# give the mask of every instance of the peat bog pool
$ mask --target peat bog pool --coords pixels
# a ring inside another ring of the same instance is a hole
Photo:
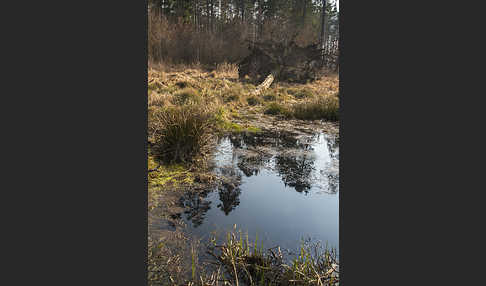
[[[220,234],[232,229],[235,224],[244,232],[248,232],[250,240],[257,238],[268,248],[278,245],[285,249],[296,251],[301,243],[302,239],[310,239],[339,250],[339,138],[335,135],[331,135],[321,132],[313,134],[299,134],[288,132],[268,132],[234,134],[223,138],[219,141],[214,160],[214,172],[224,179],[222,184],[202,194],[188,194],[180,200],[185,209],[181,216],[187,225],[189,232],[205,240],[215,232]]]

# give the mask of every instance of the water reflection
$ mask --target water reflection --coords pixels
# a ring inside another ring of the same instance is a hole
[[[236,185],[232,183],[223,183],[218,192],[219,194],[219,199],[221,203],[216,206],[219,208],[227,215],[233,210],[240,204],[239,197],[241,193],[241,190],[238,185]]]
[[[239,170],[243,172],[243,174],[247,177],[255,176],[259,174],[260,170],[270,162],[272,158],[271,154],[260,153],[255,155],[249,154],[244,154],[239,156],[237,166]]]
[[[195,227],[199,226],[203,223],[205,214],[211,207],[211,202],[204,199],[207,197],[207,193],[188,192],[180,198],[181,205],[186,209],[184,212],[186,215],[187,220],[191,221]]]
[[[339,144],[339,137],[328,137],[326,141],[329,152],[330,157],[333,159],[340,159],[338,158],[339,152],[338,154]]]
[[[225,179],[215,190],[219,196],[219,202],[216,207],[227,215],[237,207],[240,203],[239,197],[242,193],[240,188],[242,175],[238,169],[229,167],[225,167],[220,170],[225,177]],[[180,199],[180,205],[185,208],[184,212],[186,220],[191,222],[193,227],[199,227],[204,221],[206,213],[211,209],[211,201],[207,196],[213,192],[207,191],[205,192],[186,192]]]
[[[303,141],[297,136],[298,134],[286,131],[267,131],[269,132],[249,133],[244,132],[237,134],[233,134],[230,138],[231,143],[234,148],[241,149],[252,149],[257,147],[261,147],[265,146],[270,147],[293,148],[297,148],[306,150],[310,147],[310,143],[315,135],[310,138],[307,138],[307,140]]]
[[[327,175],[328,179],[328,192],[332,194],[336,194],[338,190],[339,178],[338,174],[336,173],[332,174],[329,174]]]
[[[327,153],[331,161],[338,161],[338,154],[339,142],[337,137],[330,137],[317,133],[310,136],[297,136],[297,134],[290,132],[266,132],[253,134],[246,133],[234,134],[229,139],[231,143],[233,155],[233,162],[236,158],[236,167],[247,177],[256,176],[260,173],[262,168],[266,168],[273,159],[274,166],[270,166],[278,173],[285,185],[294,188],[297,192],[307,194],[314,184],[320,181],[327,181],[328,193],[336,193],[338,188],[338,176],[337,172],[322,170],[319,171],[320,177],[314,173],[316,172],[316,158],[326,154],[314,154],[312,153],[321,152]],[[317,141],[319,146],[324,140],[327,147],[327,149],[314,150],[313,146]],[[274,154],[267,153],[269,148],[273,150]],[[239,154],[236,157],[234,150],[238,150]],[[294,150],[294,152],[287,152],[290,150]]]
[[[312,182],[311,173],[315,170],[313,158],[305,154],[306,155],[300,156],[276,156],[276,162],[275,160],[276,169],[285,185],[292,187],[298,192],[303,192],[308,193],[308,190],[312,187]]]
[[[210,208],[212,201],[216,206],[215,210],[219,210],[225,216],[229,216],[241,203],[241,194],[248,191],[248,182],[257,177],[268,176],[268,172],[283,182],[286,188],[291,187],[297,192],[307,195],[312,191],[319,188],[329,194],[337,194],[339,186],[338,160],[339,154],[339,142],[337,138],[326,136],[322,134],[316,134],[312,136],[297,136],[289,132],[270,132],[253,134],[242,133],[223,138],[220,142],[220,152],[216,157],[216,171],[224,178],[219,186],[204,193],[190,192],[181,197],[181,204],[186,210],[184,214],[187,221],[192,223],[192,227],[196,228],[203,224],[208,211],[216,212]],[[264,200],[270,204],[273,197]],[[271,185],[259,187],[265,187],[276,188]],[[263,169],[268,170],[263,174]],[[246,182],[246,187],[242,186]]]

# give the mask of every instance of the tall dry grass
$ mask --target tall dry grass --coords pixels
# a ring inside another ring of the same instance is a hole
[[[163,107],[168,105],[169,104],[169,97],[168,95],[155,92],[151,92],[148,97],[148,107]]]
[[[306,102],[301,103],[294,106],[292,113],[295,118],[305,120],[314,120],[321,119],[331,121],[339,121],[339,100],[338,96],[334,95],[329,95],[327,96],[321,96],[314,100]]]
[[[213,132],[214,124],[212,109],[196,105],[182,105],[150,110],[149,115],[149,134],[155,143],[154,150],[157,154],[159,158],[168,163],[187,163],[192,162],[200,156],[203,156],[209,152],[211,140],[214,138]]]

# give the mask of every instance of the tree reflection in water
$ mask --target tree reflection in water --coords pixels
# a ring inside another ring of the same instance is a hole
[[[228,159],[227,165],[217,167],[224,179],[214,191],[218,191],[219,199],[216,206],[227,216],[240,205],[242,176],[250,177],[259,175],[262,168],[266,168],[274,164],[271,168],[276,174],[280,176],[285,185],[293,188],[300,193],[308,194],[311,188],[316,184],[316,180],[327,180],[327,193],[337,193],[339,185],[339,174],[336,170],[335,164],[339,156],[339,139],[326,136],[325,139],[331,160],[331,169],[316,171],[316,161],[318,157],[313,150],[312,145],[321,135],[316,134],[312,136],[299,138],[290,133],[276,132],[263,133],[249,134],[243,133],[231,135],[229,139],[232,146],[232,155]],[[187,221],[191,221],[194,227],[198,227],[203,223],[206,214],[211,208],[211,202],[207,197],[211,190],[201,193],[196,191],[186,193],[181,199]],[[272,148],[274,152],[269,152],[268,146]]]
[[[223,183],[221,187],[219,189],[219,198],[221,202],[221,203],[216,206],[219,208],[227,215],[239,205],[240,201],[239,202],[239,197],[241,193],[241,189],[237,186],[231,183]]]
[[[329,140],[326,140],[327,144],[327,145],[331,159],[338,159],[339,153],[338,149],[339,147],[339,137],[334,137],[330,138],[326,138]]]
[[[326,141],[330,156],[332,161],[337,162],[338,162],[339,158],[339,137],[327,137]],[[331,171],[327,174],[328,182],[328,192],[332,194],[333,194],[337,193],[339,184],[339,168],[340,167],[336,166],[337,170]]]
[[[207,197],[207,193],[187,192],[181,199],[181,203],[186,210],[184,212],[186,215],[187,220],[189,220],[193,223],[194,227],[201,225],[204,220],[205,213],[211,208],[211,202],[204,199]]]
[[[332,194],[336,194],[338,189],[339,180],[339,176],[336,174],[329,174],[327,175],[328,179],[328,192]]]
[[[282,131],[278,132],[274,131],[268,131],[270,132],[253,133],[249,133],[243,132],[238,134],[234,134],[230,136],[230,140],[234,148],[241,149],[250,149],[263,146],[274,147],[291,148],[308,149],[311,145],[308,143],[313,140],[307,140],[308,142],[302,142],[297,136],[297,134],[291,132],[285,131],[287,132]]]
[[[310,156],[305,155],[299,156],[284,156],[280,155],[276,156],[275,164],[276,169],[285,185],[292,187],[298,192],[304,192],[307,194],[310,189],[312,185],[312,180],[311,176],[314,169],[315,171],[314,163],[314,159]]]
[[[222,168],[222,172],[226,178],[217,189],[218,191],[220,203],[216,206],[227,215],[238,206],[240,202],[239,197],[241,193],[240,184],[241,186],[241,173],[238,169],[231,167]],[[211,202],[207,198],[210,192],[210,191],[203,192],[189,191],[183,195],[180,199],[181,206],[185,208],[184,214],[185,214],[187,221],[191,221],[194,227],[200,226],[204,221],[206,213],[211,209]]]
[[[260,153],[261,154],[253,155],[245,155],[239,156],[238,161],[237,167],[241,170],[246,177],[250,177],[254,175],[258,175],[261,169],[272,160],[272,155],[268,154]]]
[[[232,167],[222,168],[221,172],[225,175],[227,179],[220,184],[218,191],[220,202],[217,206],[219,208],[227,215],[238,206],[240,202],[239,197],[241,193],[240,184],[241,186],[241,172],[236,168]]]

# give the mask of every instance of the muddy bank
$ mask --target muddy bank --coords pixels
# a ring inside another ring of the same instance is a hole
[[[249,126],[253,126],[266,132],[274,132],[287,133],[295,135],[310,135],[321,132],[338,137],[339,133],[339,123],[335,122],[325,121],[320,120],[308,121],[292,119],[283,119],[280,117],[266,115],[259,112],[258,108],[244,108],[239,111],[239,116],[232,121],[245,127]]]

